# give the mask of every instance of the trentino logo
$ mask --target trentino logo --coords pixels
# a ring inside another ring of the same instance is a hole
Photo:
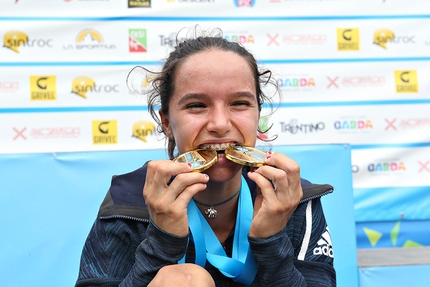
[[[254,0],[234,0],[234,3],[236,7],[252,7],[254,6],[256,1]]]
[[[329,257],[334,258],[334,254],[332,246],[332,243],[329,230],[327,226],[325,231],[321,236],[317,243],[318,246],[313,250],[313,254],[316,255],[324,255]]]
[[[146,29],[129,29],[129,52],[147,52],[147,34]]]
[[[360,50],[360,44],[359,29],[357,28],[338,28],[337,31],[337,41],[338,51],[356,51]]]
[[[30,76],[30,99],[33,101],[38,101],[55,100],[57,99],[56,88],[56,76]]]

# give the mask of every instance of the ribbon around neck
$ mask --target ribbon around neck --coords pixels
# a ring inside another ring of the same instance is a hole
[[[242,175],[241,191],[239,195],[239,199],[233,243],[233,250],[231,258],[227,256],[221,244],[208,223],[196,205],[193,199],[189,202],[188,209],[188,222],[191,234],[191,239],[194,243],[196,256],[195,260],[195,264],[204,267],[207,260],[225,276],[231,278],[235,281],[249,286],[253,281],[257,272],[257,267],[249,246],[248,236],[253,214],[253,205],[251,196],[247,182]],[[185,257],[177,263],[185,263]]]

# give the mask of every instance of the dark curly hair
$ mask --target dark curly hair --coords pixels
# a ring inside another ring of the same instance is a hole
[[[140,67],[155,76],[151,80],[152,88],[148,93],[148,109],[151,115],[157,124],[157,132],[164,133],[162,124],[158,114],[158,107],[160,107],[162,113],[168,116],[169,110],[169,104],[175,88],[175,76],[182,63],[188,58],[193,55],[200,52],[212,49],[231,52],[243,57],[250,67],[254,77],[257,97],[257,101],[260,111],[263,104],[268,104],[272,107],[272,100],[264,94],[262,90],[262,85],[273,84],[276,88],[276,92],[280,94],[276,81],[272,78],[272,74],[270,70],[260,70],[254,57],[251,53],[240,44],[236,42],[231,42],[223,38],[223,32],[219,29],[215,29],[208,33],[205,31],[199,31],[195,28],[192,37],[187,36],[185,40],[179,41],[179,32],[176,37],[176,45],[165,61],[161,71],[156,73]],[[168,138],[167,148],[170,159],[174,159],[174,151],[176,143],[174,138]],[[258,131],[264,133],[268,130],[263,131]]]

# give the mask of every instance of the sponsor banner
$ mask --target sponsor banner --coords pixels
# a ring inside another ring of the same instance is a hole
[[[249,16],[274,15],[279,16],[292,15],[308,16],[310,14],[323,16],[332,15],[366,15],[397,14],[405,9],[404,1],[400,0],[361,1],[357,0],[321,0],[317,1],[311,0],[128,0],[124,1],[120,0],[6,0],[2,7],[9,16],[29,16],[39,15],[46,16],[59,11],[64,13],[58,16],[81,16],[95,13],[106,16],[115,15],[119,13],[128,15],[141,14],[171,15],[190,16],[196,15],[203,16]],[[428,3],[418,0],[409,0],[408,5],[408,14],[420,14],[430,9]],[[337,9],[332,9],[335,4]]]
[[[282,92],[281,102],[286,103],[308,103],[323,102],[329,104],[333,102],[368,102],[370,105],[379,101],[394,101],[401,100],[408,101],[412,100],[429,99],[430,80],[425,75],[430,71],[425,62],[391,62],[378,64],[369,71],[369,63],[327,63],[315,65],[293,64],[274,64],[266,65],[272,72]]]
[[[348,64],[358,61],[344,60],[351,58],[363,60],[398,57],[428,57],[430,53],[430,37],[425,29],[430,23],[429,19],[390,20],[381,25],[380,21],[372,20],[358,22],[349,26],[335,20],[319,21],[321,20],[296,22],[285,20],[279,26],[279,20],[251,21],[246,19],[237,21],[225,20],[215,20],[199,23],[194,20],[174,21],[168,19],[164,20],[147,21],[131,19],[127,21],[73,21],[53,20],[47,21],[42,19],[38,21],[33,21],[31,29],[26,21],[2,21],[0,59],[5,62],[39,62],[48,61],[69,62],[74,60],[81,61],[159,61],[167,56],[175,43],[176,35],[182,28],[193,27],[198,24],[204,29],[222,28],[225,38],[240,43],[251,50],[259,60],[268,61],[302,60],[302,64],[314,60],[343,61]],[[186,37],[186,30],[182,30],[179,39]],[[347,66],[342,70],[351,71]],[[305,64],[305,69],[310,67]]]
[[[395,143],[404,144],[430,141],[430,117],[428,113],[429,105],[411,105],[405,106],[391,105],[359,106],[325,107],[303,107],[281,108],[268,118],[269,110],[264,109],[259,128],[264,131],[271,127],[263,137],[268,139],[277,137],[276,144],[297,144],[320,143],[349,143],[353,145],[373,145],[378,144],[382,145]],[[412,114],[409,109],[415,110]]]
[[[123,66],[77,66],[29,67],[24,69],[17,67],[0,68],[3,73],[0,77],[0,99],[2,103],[1,108],[35,108],[47,107],[54,108],[58,107],[65,108],[86,108],[94,106],[114,106],[120,110],[124,106],[146,107],[147,101],[145,93],[150,86],[150,75],[142,69],[131,70],[136,66],[128,65]],[[155,72],[159,70],[159,66],[149,65],[145,67]],[[130,80],[127,85],[128,74]]]
[[[388,187],[403,186],[430,186],[430,147],[411,147],[407,148],[385,148],[363,149],[352,150],[352,167],[354,188]]]
[[[3,124],[0,128],[0,144],[2,148],[1,153],[30,153],[53,152],[82,151],[113,150],[135,150],[164,148],[164,137],[157,132],[156,124],[146,111],[128,111],[126,112],[87,112],[65,113],[34,113],[32,118],[24,117],[20,114],[4,115],[0,113],[0,119]]]

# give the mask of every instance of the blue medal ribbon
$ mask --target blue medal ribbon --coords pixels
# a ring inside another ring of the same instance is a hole
[[[191,234],[191,240],[193,240],[195,247],[196,258],[195,263],[200,266],[204,267],[207,260],[225,276],[231,278],[235,281],[249,286],[253,281],[257,272],[257,267],[249,246],[248,236],[253,214],[253,204],[247,181],[242,177],[241,191],[239,195],[238,210],[236,220],[236,225],[234,235],[232,258],[227,256],[221,244],[208,223],[192,199],[188,206],[188,222]],[[185,263],[185,256],[179,262],[180,263]]]

